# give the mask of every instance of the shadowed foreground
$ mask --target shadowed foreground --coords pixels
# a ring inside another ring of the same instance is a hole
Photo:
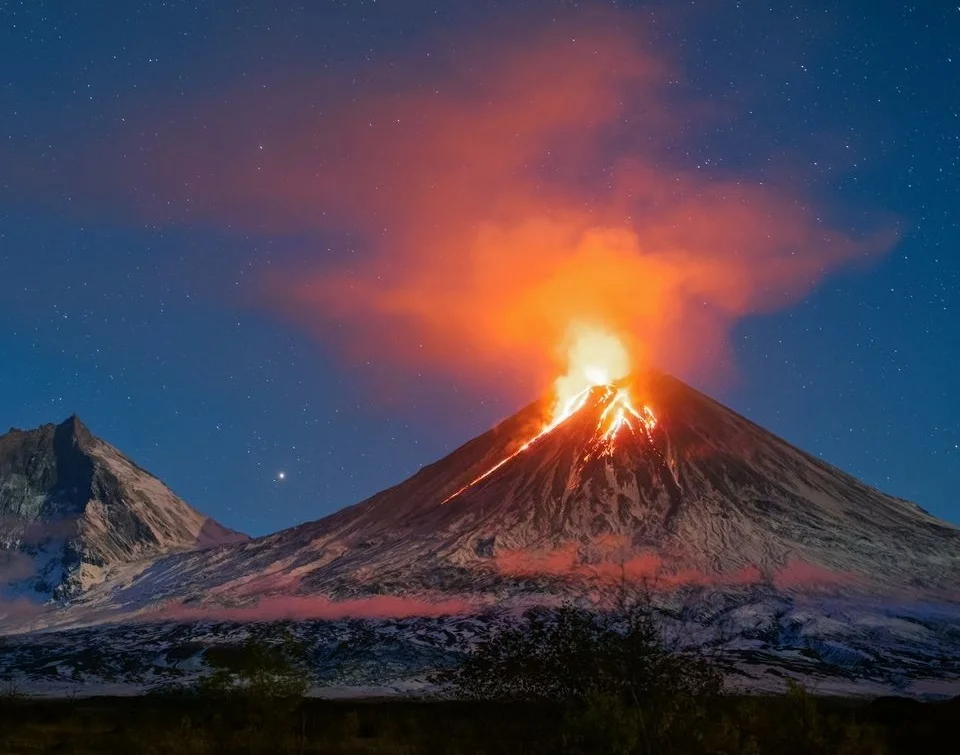
[[[668,747],[654,736],[633,738],[628,722],[619,722],[606,711],[575,711],[557,705],[462,702],[337,702],[308,699],[280,705],[249,700],[188,695],[74,700],[46,700],[7,697],[0,700],[0,753],[178,753],[484,753],[772,753],[781,754],[954,753],[951,735],[960,711],[960,699],[933,704],[890,698],[870,702],[813,698],[797,691],[784,696],[763,698],[725,698],[676,729],[685,733]]]

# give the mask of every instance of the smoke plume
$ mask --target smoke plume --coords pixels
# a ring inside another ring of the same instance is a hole
[[[334,262],[322,258],[270,278],[270,301],[288,316],[358,359],[385,356],[413,370],[434,369],[486,383],[515,376],[545,384],[562,372],[571,333],[584,326],[610,331],[628,343],[635,367],[651,364],[677,371],[697,371],[720,354],[731,326],[744,315],[776,309],[797,301],[832,270],[888,248],[893,236],[881,233],[863,240],[827,226],[796,192],[733,175],[709,176],[671,157],[684,144],[677,134],[696,131],[699,119],[710,125],[712,115],[671,93],[678,74],[629,27],[601,24],[589,29],[554,29],[466,55],[443,73],[401,91],[367,92],[325,116],[323,130],[289,148],[304,157],[290,186],[310,185],[317,205],[361,237],[364,253]],[[291,177],[292,157],[284,161],[284,175]]]
[[[171,105],[105,140],[108,146],[61,156],[56,181],[85,181],[70,201],[130,204],[156,222],[210,224],[242,233],[286,236],[299,252],[273,266],[262,282],[259,301],[317,336],[347,359],[388,361],[411,371],[445,373],[489,391],[513,377],[546,387],[561,372],[570,333],[583,327],[607,330],[626,342],[637,368],[649,364],[688,374],[713,364],[738,318],[794,304],[831,271],[889,249],[895,235],[884,231],[862,237],[831,226],[788,177],[707,168],[691,157],[709,129],[736,121],[689,96],[680,67],[628,15],[614,14],[492,28],[423,45],[410,60],[383,62],[350,78],[290,71],[279,81],[246,83],[215,97]]]

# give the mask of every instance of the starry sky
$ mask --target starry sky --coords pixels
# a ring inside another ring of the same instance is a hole
[[[531,401],[545,385],[509,369],[479,381],[411,359],[402,368],[354,331],[347,351],[341,335],[310,325],[260,295],[264,281],[299,274],[306,261],[349,269],[370,250],[356,228],[345,230],[323,195],[286,201],[282,180],[253,195],[215,176],[206,156],[246,139],[274,177],[311,160],[309,148],[285,168],[269,156],[279,141],[310,145],[325,134],[285,130],[303,106],[346,112],[364,105],[358,91],[375,86],[381,93],[427,86],[435,71],[409,61],[441,59],[441,67],[482,52],[466,69],[479,85],[508,44],[503,29],[580,29],[613,17],[643,29],[643,42],[671,59],[670,96],[658,100],[672,118],[659,160],[704,179],[787,183],[843,234],[892,227],[896,234],[879,255],[828,271],[806,290],[737,317],[710,368],[677,362],[661,365],[760,424],[884,491],[914,500],[940,517],[960,523],[960,354],[960,8],[955,3],[872,1],[781,3],[718,0],[683,3],[389,2],[56,2],[0,2],[0,427],[32,427],[77,413],[93,430],[153,472],[193,505],[229,526],[257,535],[325,515],[401,480]],[[247,95],[287,87],[279,106]],[[153,149],[151,172],[123,168]],[[296,93],[304,80],[323,80],[316,91]]]

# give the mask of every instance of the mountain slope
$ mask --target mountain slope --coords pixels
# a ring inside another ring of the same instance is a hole
[[[667,574],[736,575],[749,566],[770,577],[798,562],[839,576],[854,575],[890,584],[948,588],[954,584],[960,567],[960,531],[907,502],[880,493],[790,445],[674,379],[652,372],[630,390],[656,413],[656,425],[633,432],[621,430],[608,454],[593,451],[610,392],[596,388],[585,407],[488,477],[443,504],[439,502],[509,454],[543,420],[544,404],[532,406],[396,487],[305,530],[315,537],[343,544],[366,543],[384,551],[399,549],[398,558],[383,558],[393,568],[401,567],[405,546],[426,538],[431,545],[412,555],[421,563],[439,555],[459,563],[488,559],[501,570],[554,573],[586,560],[625,561],[641,571],[645,562]]]
[[[771,575],[797,561],[832,572],[858,574],[895,584],[950,588],[960,569],[960,531],[909,502],[887,496],[790,445],[671,377],[652,373],[630,390],[655,411],[655,425],[621,429],[614,443],[597,451],[598,436],[608,429],[601,418],[614,396],[609,389],[597,388],[578,412],[485,478],[443,503],[444,499],[510,454],[542,422],[543,404],[531,406],[400,485],[305,529],[315,538],[384,549],[395,543],[430,540],[434,550],[421,547],[418,560],[437,552],[461,562],[508,553],[544,554],[577,547],[589,559],[591,547],[616,545],[615,561],[655,553],[665,572],[693,571],[705,575],[733,574],[749,566]]]
[[[960,531],[907,501],[887,496],[796,448],[669,376],[651,372],[630,385],[631,411],[621,411],[620,386],[596,387],[564,421],[543,433],[548,400],[538,401],[396,486],[323,519],[231,547],[161,558],[149,568],[97,590],[86,599],[137,609],[170,600],[200,605],[243,604],[265,596],[465,595],[482,601],[521,596],[577,596],[625,577],[661,587],[757,587],[772,593],[814,591],[830,588],[902,598],[917,596],[953,600],[960,568]]]
[[[45,425],[31,431],[12,430],[0,437],[0,588],[32,597],[69,598],[102,581],[112,566],[174,552],[243,540],[247,537],[228,529],[191,508],[159,481],[116,449],[92,435],[75,416],[58,425]]]
[[[210,644],[268,628],[272,619],[300,619],[293,630],[316,644],[317,659],[355,633],[362,639],[355,659],[337,658],[326,670],[335,682],[372,688],[422,686],[426,674],[465,651],[528,605],[616,596],[621,583],[640,584],[670,642],[689,647],[712,647],[735,685],[767,691],[792,676],[820,691],[952,695],[960,686],[960,633],[960,600],[955,587],[960,569],[960,531],[906,501],[885,495],[785,442],[673,378],[653,372],[625,386],[600,386],[578,397],[573,410],[545,426],[552,402],[539,400],[396,486],[335,514],[270,536],[201,550],[186,549],[203,538],[203,519],[113,449],[85,437],[81,427],[47,429],[0,439],[0,470],[31,481],[3,491],[0,501],[19,512],[20,551],[35,547],[28,522],[78,521],[62,553],[94,553],[113,561],[106,580],[84,584],[84,566],[73,569],[59,593],[68,599],[28,615],[0,611],[5,639],[0,668],[18,670],[44,689],[67,669],[95,684],[88,659],[95,656],[106,680],[119,668],[125,680],[141,683],[178,675],[184,640],[195,636]],[[110,480],[118,480],[124,492],[101,505]]]

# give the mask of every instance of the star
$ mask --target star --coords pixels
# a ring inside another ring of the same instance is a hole
[[[280,482],[284,481],[286,478],[286,473],[283,471],[278,471],[276,475],[276,479],[279,483]]]

